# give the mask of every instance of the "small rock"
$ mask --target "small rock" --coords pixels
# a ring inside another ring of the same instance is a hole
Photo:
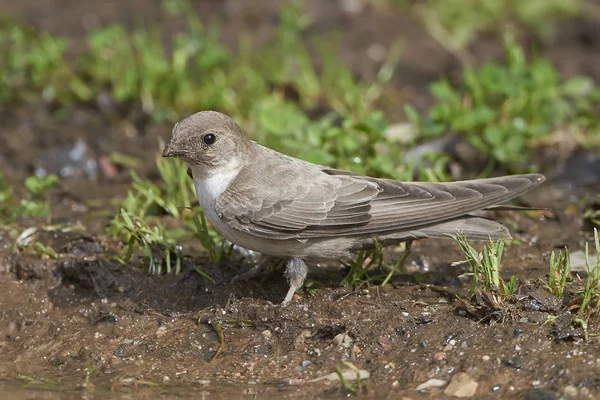
[[[349,348],[352,344],[353,341],[351,337],[346,333],[341,333],[337,335],[332,339],[332,343],[336,346],[341,346],[345,348]]]
[[[478,387],[478,383],[466,373],[457,373],[451,380],[450,384],[445,388],[444,393],[445,395],[455,397],[461,398],[465,398],[474,396],[476,392]]]
[[[447,383],[445,380],[437,379],[429,379],[429,380],[417,386],[415,390],[420,391],[426,390],[432,388],[438,388],[443,386]]]
[[[167,329],[166,326],[162,325],[164,326],[160,326],[155,333],[155,335],[158,339],[159,338],[163,336],[167,333]]]
[[[522,357],[514,357],[506,361],[506,365],[513,368],[518,369],[520,369],[522,366],[524,361]]]
[[[570,253],[570,263],[571,271],[582,272],[587,272],[586,257],[584,251],[575,251]],[[596,254],[592,252],[589,253],[592,253],[588,255],[589,265],[592,271],[596,268]]]
[[[272,332],[268,330],[265,330],[261,332],[263,339],[268,340],[270,340],[272,337]]]
[[[11,321],[8,325],[8,332],[12,334],[17,333],[20,329],[20,324],[19,324],[15,321]]]
[[[535,388],[528,391],[526,399],[529,400],[554,400],[556,397],[554,392],[542,390],[540,389]]]
[[[307,367],[313,364],[310,360],[304,360],[303,362],[302,360],[301,366],[303,367]]]
[[[312,334],[310,330],[304,330],[300,332],[300,333],[294,340],[294,345],[295,347],[299,347],[304,343],[306,339],[312,336]]]
[[[482,360],[484,361],[488,361],[492,358],[491,357],[487,355],[483,355],[485,356],[482,356]]]
[[[385,335],[383,335],[378,338],[378,342],[383,349],[384,351],[388,351],[392,350],[393,346],[389,337]]]
[[[345,381],[361,380],[370,378],[370,373],[365,370],[346,370],[341,373],[342,377]],[[322,381],[324,380],[329,381],[339,381],[340,377],[337,372],[335,372],[330,374],[308,381],[312,383]]]
[[[563,389],[563,395],[566,399],[575,398],[577,397],[579,393],[577,388],[575,386],[569,385]]]
[[[309,350],[308,354],[311,356],[317,357],[321,355],[321,350],[317,348],[313,348],[315,349]]]
[[[365,2],[362,0],[341,0],[340,3],[342,9],[347,13],[356,15],[361,13],[365,7]]]
[[[436,361],[442,361],[446,359],[447,353],[443,352],[437,352],[439,353],[435,353],[433,357]]]

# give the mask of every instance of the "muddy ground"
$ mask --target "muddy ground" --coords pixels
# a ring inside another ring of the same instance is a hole
[[[582,249],[592,230],[584,220],[581,200],[598,194],[600,169],[594,154],[587,165],[578,153],[559,168],[545,171],[552,179],[522,201],[527,205],[555,207],[552,212],[497,215],[523,244],[506,248],[505,277],[517,271],[522,284],[519,296],[500,310],[471,308],[460,300],[467,298],[466,265],[450,266],[463,258],[452,241],[430,240],[414,244],[407,272],[385,287],[341,288],[344,271],[338,267],[313,268],[309,279],[319,282],[315,294],[300,293],[287,308],[277,307],[288,286],[279,271],[243,283],[229,284],[232,278],[248,268],[248,263],[233,261],[221,266],[212,265],[199,254],[190,254],[180,275],[150,276],[140,259],[123,266],[111,258],[115,244],[104,237],[103,228],[130,184],[126,172],[110,178],[100,175],[93,181],[82,175],[64,180],[52,194],[53,224],[82,225],[86,230],[39,232],[39,240],[52,246],[61,255],[55,260],[13,250],[14,236],[32,223],[21,220],[17,227],[0,229],[0,387],[4,397],[21,398],[195,397],[208,398],[335,398],[349,394],[338,382],[310,381],[333,373],[344,360],[371,374],[357,391],[370,398],[440,398],[447,382],[466,372],[463,388],[477,383],[476,398],[600,398],[600,342],[595,336],[586,341],[564,304],[553,300],[538,279],[547,275],[549,251],[566,245],[574,252]],[[21,105],[0,109],[0,168],[15,184],[40,167],[53,170],[52,153],[83,138],[92,158],[100,159],[114,150],[144,158],[147,175],[152,177],[157,137],[168,137],[171,127],[108,117],[91,107],[72,107],[67,120],[57,121],[45,106]],[[345,32],[341,54],[359,76],[370,77],[379,65],[362,55],[373,42],[388,46],[397,35],[408,41],[393,83],[397,105],[386,107],[390,120],[402,120],[402,103],[409,100],[423,110],[431,101],[425,85],[443,74],[456,78],[460,64],[423,31],[415,20],[369,6],[356,16],[346,13],[337,5],[307,2],[307,9],[318,16],[312,30],[338,28]],[[178,21],[164,18],[157,1],[89,2],[58,0],[0,1],[0,9],[41,29],[68,36],[81,47],[84,33],[112,22],[159,24],[168,35],[178,30]],[[600,23],[584,20],[564,23],[553,43],[537,43],[542,54],[552,58],[564,75],[587,74],[599,80]],[[222,40],[234,48],[238,31],[250,31],[257,42],[267,38],[277,22],[277,1],[264,1],[238,8],[225,6],[233,2],[207,1],[196,5],[204,21],[217,12],[228,22]],[[471,49],[479,61],[502,57],[500,42],[488,37],[478,40]],[[416,391],[418,386],[433,379],[443,380],[439,387]],[[199,266],[216,280],[214,284],[195,273],[193,265]],[[597,314],[590,319],[589,332],[598,332],[600,324]],[[548,315],[560,316],[556,323],[544,323]],[[521,41],[534,44],[525,34]],[[220,349],[219,330],[225,345]]]

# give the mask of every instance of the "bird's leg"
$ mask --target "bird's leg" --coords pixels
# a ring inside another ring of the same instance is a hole
[[[302,285],[307,275],[308,270],[307,266],[303,260],[299,258],[292,258],[286,262],[286,269],[284,274],[288,281],[290,286],[285,298],[281,304],[282,306],[286,306],[291,300],[294,294]]]
[[[261,254],[260,258],[257,264],[247,271],[241,274],[234,277],[231,281],[232,284],[237,282],[250,280],[256,276],[260,273],[262,269],[266,268],[270,263],[277,259],[277,257],[266,255]]]

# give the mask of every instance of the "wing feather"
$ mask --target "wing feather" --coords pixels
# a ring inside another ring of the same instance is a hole
[[[260,148],[266,153],[261,163],[253,163],[252,168],[243,169],[231,185],[218,199],[216,205],[217,215],[231,227],[263,238],[283,240],[295,238],[299,240],[330,237],[338,235],[363,235],[421,229],[466,215],[470,212],[509,200],[529,190],[543,181],[543,176],[534,174],[447,183],[408,183],[368,177],[321,167],[277,153],[265,148]]]

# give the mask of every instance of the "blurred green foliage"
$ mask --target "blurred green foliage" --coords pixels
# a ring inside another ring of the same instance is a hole
[[[457,90],[445,79],[433,83],[430,88],[437,102],[430,110],[427,118],[421,119],[411,106],[404,107],[407,117],[420,128],[424,137],[433,137],[455,132],[466,136],[475,147],[496,161],[515,171],[531,169],[528,156],[536,141],[548,136],[556,130],[569,129],[589,135],[598,136],[600,126],[597,111],[600,100],[600,90],[590,77],[579,76],[564,80],[549,61],[536,57],[528,62],[522,50],[510,37],[506,39],[507,59],[506,64],[487,64],[478,69],[464,69],[462,86]]]
[[[187,26],[166,44],[157,28],[138,27],[131,32],[116,24],[91,32],[87,39],[89,49],[74,57],[65,57],[69,44],[65,39],[33,31],[8,20],[0,27],[0,103],[12,104],[18,101],[42,101],[66,105],[76,102],[93,102],[102,94],[109,93],[112,100],[125,110],[135,104],[155,120],[175,121],[201,109],[216,109],[229,114],[243,126],[248,135],[262,144],[313,162],[360,173],[411,180],[415,170],[403,165],[402,154],[407,148],[387,138],[388,121],[377,107],[401,54],[400,46],[394,45],[374,82],[360,82],[339,59],[335,37],[307,37],[306,30],[311,20],[301,12],[299,1],[290,1],[281,11],[278,27],[271,40],[258,47],[250,45],[249,37],[241,36],[238,54],[234,54],[218,41],[221,28],[216,22],[205,28],[187,0],[164,0],[165,11],[186,21]],[[549,61],[537,57],[528,62],[520,48],[511,40],[507,40],[507,64],[487,64],[479,69],[465,68],[462,86],[456,89],[445,79],[432,83],[431,90],[438,102],[424,119],[409,105],[404,108],[409,119],[419,127],[422,141],[452,131],[464,134],[478,149],[512,170],[524,169],[530,148],[541,138],[560,128],[574,128],[585,133],[598,130],[595,108],[599,97],[598,90],[591,79],[580,76],[564,82]],[[579,1],[556,2],[489,0],[472,2],[432,0],[421,4],[397,2],[425,8],[454,36],[457,43],[464,43],[472,34],[460,31],[477,32],[493,26],[508,15],[525,22],[576,14],[580,8]],[[421,169],[421,179],[443,179],[447,158],[437,156],[433,161],[436,172]],[[308,44],[316,51],[309,54]]]
[[[11,104],[22,99],[35,99],[40,98],[48,103],[57,100],[69,102],[75,98],[87,100],[91,97],[91,92],[85,85],[80,76],[74,73],[67,62],[65,56],[68,44],[66,39],[56,37],[44,32],[36,32],[6,18],[0,18],[0,104]]]
[[[558,22],[583,14],[585,6],[582,0],[428,0],[377,0],[381,3],[394,5],[413,13],[421,20],[428,33],[449,50],[458,53],[464,50],[480,33],[493,32],[503,35],[507,32],[515,32],[521,29],[526,29],[534,32],[542,38],[551,38],[556,32]]]
[[[56,175],[51,175],[44,177],[32,176],[25,179],[24,184],[27,190],[27,194],[20,200],[15,196],[14,190],[4,176],[0,173],[0,225],[10,224],[23,217],[40,218],[48,218],[50,215],[50,210],[49,191],[58,184],[59,180]]]

